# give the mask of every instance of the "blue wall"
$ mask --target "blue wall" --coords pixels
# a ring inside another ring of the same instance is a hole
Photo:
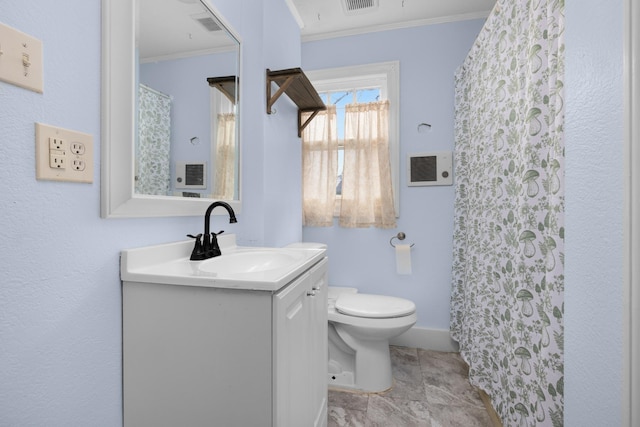
[[[567,426],[621,426],[623,370],[623,254],[624,149],[623,114],[624,109],[623,66],[623,0],[600,1],[588,0],[579,2],[566,2],[566,173],[565,310],[565,418]],[[639,403],[636,395],[633,406]]]
[[[100,218],[100,105],[101,17],[99,0],[22,1],[1,0],[0,21],[44,41],[44,94],[39,94],[0,82],[0,157],[8,161],[0,170],[2,189],[0,209],[0,383],[0,426],[121,426],[121,286],[119,278],[119,253],[121,249],[182,240],[186,234],[203,230],[201,217],[154,219],[106,220]],[[280,163],[265,162],[265,143],[286,136],[280,144],[296,147],[295,114],[281,107],[278,122],[265,126],[264,69],[270,66],[262,52],[273,50],[275,41],[263,35],[263,9],[278,11],[277,16],[270,12],[269,21],[293,47],[278,53],[278,66],[300,66],[300,31],[281,0],[215,0],[215,4],[243,40],[243,109],[242,138],[244,208],[237,225],[229,226],[223,217],[212,218],[212,228],[236,232],[241,243],[276,245],[301,240],[299,197],[266,200],[262,185],[273,180],[285,180],[299,187],[299,153],[280,150]],[[94,184],[35,181],[34,125],[35,121],[93,134],[94,148]],[[271,212],[266,223],[266,208],[290,212],[281,217]],[[292,169],[283,168],[279,164],[294,165]]]
[[[358,229],[305,227],[303,231],[304,240],[327,243],[330,260],[330,283],[337,286],[351,286],[359,288],[360,292],[377,293],[407,298],[417,303],[418,325],[429,329],[448,330],[452,256],[453,210],[455,191],[453,186],[407,187],[406,159],[409,154],[433,151],[453,150],[454,98],[454,73],[463,61],[483,25],[484,19],[418,27],[303,43],[303,68],[310,70],[399,60],[400,74],[400,212],[396,229]],[[407,234],[406,243],[416,244],[412,250],[412,275],[397,275],[395,253],[388,241],[400,231]],[[418,131],[418,125],[423,122],[433,125],[429,131]]]
[[[0,0],[0,21],[44,41],[45,69],[45,94],[38,94],[0,82],[0,157],[6,161],[0,171],[1,192],[0,207],[0,426],[121,426],[121,336],[118,256],[120,249],[178,240],[202,227],[201,218],[107,220],[99,219],[100,77],[100,0]],[[622,283],[622,131],[622,1],[586,0],[567,4],[567,105],[566,380],[566,426],[621,426]],[[293,107],[280,99],[275,116],[265,116],[264,70],[300,66],[314,68],[339,65],[337,55],[315,59],[308,57],[316,42],[307,44],[301,54],[299,33],[282,0],[215,0],[215,4],[243,39],[242,110],[243,213],[234,229],[243,243],[278,245],[301,239],[299,163],[300,159]],[[467,49],[446,53],[450,43],[471,43],[472,29],[461,23],[428,28],[397,31],[416,35],[394,46],[401,61],[402,99],[416,109],[402,112],[401,134],[404,152],[425,151],[451,143],[450,117],[453,99],[444,96],[451,86],[450,73],[461,61]],[[424,212],[424,232],[401,217],[400,227],[416,245],[413,258],[424,260],[427,273],[422,283],[414,283],[416,272],[391,285],[366,272],[371,264],[394,262],[388,246],[389,230],[378,234],[353,230],[350,234],[362,244],[351,249],[370,256],[366,269],[355,268],[346,273],[331,271],[332,278],[344,277],[345,284],[379,283],[381,291],[423,292],[422,304],[430,304],[429,291],[444,292],[448,278],[433,258],[446,263],[450,248],[439,248],[431,240],[444,241],[451,219],[444,217],[444,208],[431,200],[450,200],[446,189],[421,188],[401,200],[403,212]],[[35,181],[34,121],[91,133],[95,137],[94,184]],[[389,47],[397,32],[372,35],[384,44],[379,50],[351,51],[354,63],[390,60]],[[449,304],[441,300],[435,314],[420,312],[428,325],[441,325]],[[416,134],[416,124],[427,120],[435,126],[430,134]],[[213,228],[228,224],[221,218],[215,218]],[[352,38],[352,43],[362,43],[361,36]],[[326,238],[339,239],[328,230]]]

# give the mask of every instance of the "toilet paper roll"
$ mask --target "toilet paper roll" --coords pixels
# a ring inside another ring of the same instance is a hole
[[[395,244],[396,261],[397,273],[403,275],[408,275],[412,273],[411,264],[411,246],[408,244]]]

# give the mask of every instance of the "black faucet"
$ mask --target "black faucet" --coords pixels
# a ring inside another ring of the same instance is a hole
[[[195,236],[191,235],[186,236],[196,239],[195,245],[191,255],[190,260],[203,260],[222,255],[217,240],[217,235],[221,234],[225,231],[221,231],[217,233],[210,233],[210,215],[214,208],[220,206],[226,209],[229,215],[229,223],[238,223],[232,208],[228,203],[220,201],[216,201],[208,207],[205,213],[204,235],[200,234]],[[199,238],[203,237],[202,243]]]

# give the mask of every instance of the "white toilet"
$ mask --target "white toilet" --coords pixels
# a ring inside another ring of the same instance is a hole
[[[328,383],[330,387],[343,388],[368,392],[379,392],[392,388],[392,378],[389,345],[389,339],[398,336],[412,327],[416,322],[415,303],[405,299],[380,295],[360,294],[356,288],[330,287],[328,289],[328,318],[329,376]]]
[[[367,392],[379,392],[387,390],[392,387],[392,377],[389,347],[389,340],[403,333],[412,327],[417,321],[415,304],[411,301],[396,297],[358,293],[357,288],[338,287],[328,286],[328,347],[329,351],[328,374],[328,386]],[[323,244],[302,242],[288,245],[288,247],[318,249],[327,247]]]

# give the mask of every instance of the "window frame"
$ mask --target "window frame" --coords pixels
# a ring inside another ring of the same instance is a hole
[[[399,117],[399,61],[386,62],[308,71],[304,71],[317,92],[331,92],[351,90],[355,88],[367,86],[381,86],[380,100],[389,100],[389,141],[391,177],[394,197],[394,207],[397,218],[400,214],[399,189],[400,162]],[[336,195],[336,205],[339,206],[342,196]]]

